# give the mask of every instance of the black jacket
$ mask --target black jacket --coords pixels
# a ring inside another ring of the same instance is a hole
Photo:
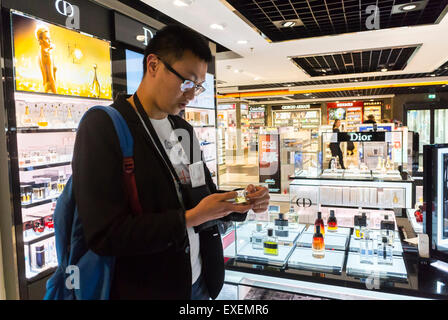
[[[136,181],[140,203],[143,209],[143,214],[139,216],[132,215],[126,200],[122,179],[122,155],[117,136],[111,120],[107,114],[100,110],[95,110],[88,114],[81,124],[77,133],[72,165],[74,193],[88,248],[100,255],[115,256],[116,262],[111,291],[111,299],[191,299],[191,269],[189,244],[185,222],[185,213],[176,195],[175,185],[168,169],[161,159],[132,106],[121,96],[112,104],[124,117],[134,138],[134,156]],[[202,260],[202,271],[211,297],[215,298],[221,290],[224,279],[224,267],[222,243],[217,225],[200,232],[200,249]],[[170,116],[171,120],[179,127],[193,133],[193,129],[183,118]],[[204,165],[207,185],[211,193],[219,192],[213,182],[206,166]],[[246,215],[234,213],[225,218],[240,221],[245,220]],[[194,144],[194,148],[199,148],[199,144]]]

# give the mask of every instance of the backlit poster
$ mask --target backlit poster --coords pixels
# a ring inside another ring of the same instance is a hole
[[[281,193],[280,183],[281,185],[280,164],[280,152],[279,148],[280,142],[280,135],[277,133],[269,133],[265,134],[259,134],[259,179],[260,183],[266,183],[268,187],[270,193]]]
[[[32,18],[14,13],[12,19],[14,50],[15,84],[17,91],[35,92],[106,99],[112,99],[112,76],[110,50],[110,44],[106,41]]]

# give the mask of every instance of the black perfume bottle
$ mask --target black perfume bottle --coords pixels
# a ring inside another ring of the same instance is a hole
[[[330,210],[330,215],[327,222],[327,230],[330,232],[336,232],[338,228],[337,219],[336,219],[334,210]]]
[[[36,258],[36,266],[40,268],[44,266],[45,264],[45,246],[43,245],[39,246],[36,246],[35,250]]]
[[[288,225],[288,220],[286,219],[284,219],[284,215],[283,213],[279,213],[279,218],[274,220],[275,228],[275,236],[280,237],[287,237],[289,236]]]

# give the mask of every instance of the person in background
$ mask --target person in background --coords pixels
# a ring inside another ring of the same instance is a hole
[[[371,114],[367,116],[367,120],[366,120],[362,123],[367,124],[376,124],[375,118],[373,114]]]
[[[330,148],[332,156],[333,157],[338,157],[339,159],[339,163],[342,169],[346,169],[345,168],[343,161],[343,156],[342,151],[340,147],[340,142],[334,142],[330,143]],[[340,131],[341,121],[338,119],[334,121],[333,128],[333,132],[339,133]],[[331,162],[330,160],[329,169],[331,166]]]

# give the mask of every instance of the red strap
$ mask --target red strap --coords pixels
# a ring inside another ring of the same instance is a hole
[[[139,200],[134,171],[134,161],[133,157],[127,157],[123,159],[123,177],[127,198],[130,204],[133,214],[139,215],[143,213],[143,211]]]

